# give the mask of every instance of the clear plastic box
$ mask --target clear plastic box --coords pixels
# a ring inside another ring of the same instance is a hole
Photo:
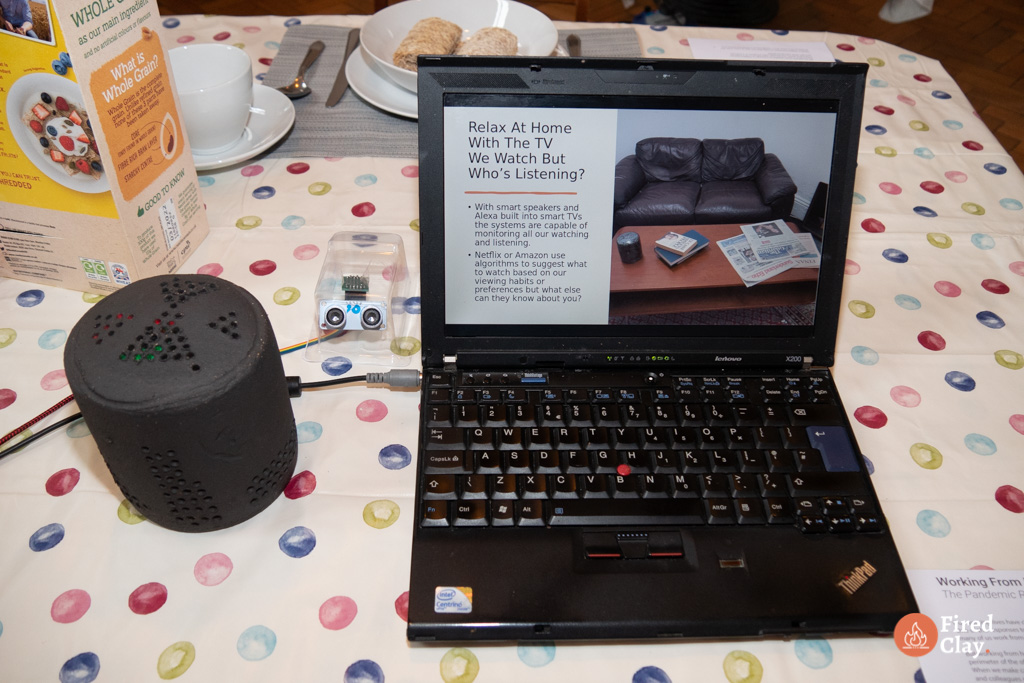
[[[401,237],[393,233],[338,232],[329,240],[326,255],[315,292],[314,328],[309,338],[318,340],[306,346],[304,356],[307,361],[318,362],[341,355],[355,362],[393,366],[409,365],[411,354],[402,344],[409,336],[415,322],[406,311],[405,304],[411,294],[412,284]]]

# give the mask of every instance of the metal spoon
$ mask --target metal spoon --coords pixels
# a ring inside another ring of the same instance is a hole
[[[288,97],[292,99],[297,99],[308,95],[313,91],[305,81],[305,72],[317,59],[325,47],[322,41],[317,40],[311,44],[300,66],[296,76],[293,82],[277,88]]]

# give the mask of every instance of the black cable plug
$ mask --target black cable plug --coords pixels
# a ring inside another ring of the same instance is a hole
[[[419,370],[406,369],[402,370],[393,370],[382,373],[368,373],[367,375],[346,377],[336,379],[305,383],[298,376],[289,376],[285,378],[290,398],[297,398],[306,389],[331,387],[351,383],[364,382],[368,385],[382,385],[392,388],[414,388],[420,385],[422,374]]]

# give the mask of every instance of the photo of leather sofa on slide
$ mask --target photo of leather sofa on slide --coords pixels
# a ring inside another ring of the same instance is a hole
[[[650,137],[637,141],[634,153],[618,161],[615,174],[613,227],[616,232],[624,226],[657,225],[744,224],[788,218],[792,212],[797,186],[776,154],[766,152],[764,142],[761,138],[705,139],[670,137]]]

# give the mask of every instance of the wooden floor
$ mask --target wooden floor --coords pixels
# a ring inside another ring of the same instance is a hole
[[[884,0],[779,0],[778,15],[761,28],[797,30],[819,30],[853,34],[882,40],[939,60],[958,83],[983,120],[1014,158],[1019,168],[1024,168],[1024,37],[1024,4],[1019,0],[935,0],[932,15],[902,24],[890,24],[877,17]],[[278,0],[157,0],[162,14],[218,14],[241,15],[282,14],[372,14],[374,0],[293,0],[285,6]],[[645,8],[642,1],[628,9],[622,7],[622,0],[589,0],[588,21],[627,22]],[[525,0],[557,20],[572,20],[575,16],[574,3],[554,0]]]

